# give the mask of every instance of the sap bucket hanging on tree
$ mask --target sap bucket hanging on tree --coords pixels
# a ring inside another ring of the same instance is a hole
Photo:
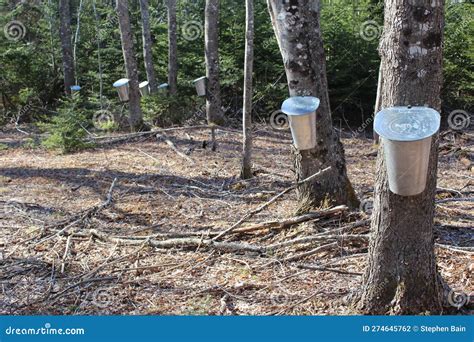
[[[139,84],[139,89],[141,96],[146,96],[150,94],[149,83],[148,81],[144,81],[140,83]]]
[[[294,97],[291,97],[284,101],[281,109],[289,118],[289,122],[295,147],[299,150],[306,150],[314,148],[316,145],[316,111],[319,106],[320,102],[318,98],[310,96],[298,96]]]
[[[194,80],[193,82],[195,86],[196,90],[198,96],[205,96],[206,94],[206,88],[207,78],[208,77],[204,76]]]
[[[168,83],[162,83],[164,84],[160,84],[158,87],[158,91],[161,93],[165,93],[167,92],[169,87]]]
[[[433,109],[426,107],[412,107],[392,107],[383,110],[376,115],[374,125],[374,129],[381,138],[383,146],[390,190],[397,195],[406,196],[413,196],[422,193],[426,186],[432,137],[439,129],[440,125],[440,114]]]
[[[122,78],[115,82],[113,85],[117,89],[120,100],[120,101],[125,102],[127,102],[129,99],[129,79],[125,78]]]
[[[79,92],[81,90],[81,86],[77,85],[74,85],[70,86],[70,89],[72,93]]]

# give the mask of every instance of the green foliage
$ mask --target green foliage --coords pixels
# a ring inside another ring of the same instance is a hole
[[[442,95],[445,106],[452,109],[464,109],[472,111],[474,102],[474,15],[474,8],[471,3],[449,4],[446,9],[446,20],[444,50],[444,81]]]
[[[90,121],[86,112],[80,107],[80,98],[77,93],[76,95],[61,100],[58,109],[58,115],[54,116],[49,123],[43,125],[51,135],[43,142],[44,146],[51,149],[59,149],[63,153],[69,153],[73,152],[93,146],[90,143],[83,141],[87,134],[86,127],[89,125]]]
[[[145,121],[157,126],[164,127],[174,125],[182,124],[185,120],[189,118],[195,104],[195,97],[170,96],[165,92],[158,92],[158,93],[143,97],[141,100],[142,109]]]
[[[19,39],[7,39],[6,34],[0,34],[0,57],[2,71],[0,75],[0,93],[4,109],[0,121],[7,122],[6,114],[13,115],[29,104],[32,109],[23,119],[42,120],[48,110],[64,109],[59,99],[63,96],[58,6],[56,1],[38,3],[34,1],[5,1],[0,22],[2,28],[13,20],[22,22],[25,30]],[[383,0],[321,0],[322,6],[321,26],[325,45],[330,99],[334,118],[359,123],[372,114],[375,100],[379,62],[377,47],[383,23]],[[93,112],[98,109],[100,84],[102,80],[103,88],[100,108],[121,107],[112,83],[125,75],[117,16],[111,2],[95,1],[84,1],[77,50],[76,76],[82,88],[81,96],[90,100],[80,105],[85,107],[75,111]],[[177,15],[178,23],[178,63],[179,97],[173,100],[160,95],[143,99],[143,108],[147,118],[161,125],[177,124],[184,121],[188,116],[201,111],[203,102],[196,98],[192,80],[205,74],[204,53],[204,0],[178,1]],[[470,3],[446,5],[446,22],[443,103],[453,108],[471,109],[473,101],[473,8]],[[268,118],[271,113],[280,107],[282,101],[288,94],[283,64],[268,12],[266,0],[255,0],[254,116],[257,121]],[[245,9],[243,0],[221,0],[219,36],[222,96],[222,103],[227,116],[240,118],[242,103],[245,23]],[[167,83],[167,17],[165,1],[150,1],[150,11],[154,61],[157,78],[160,83]],[[146,79],[142,54],[141,21],[138,1],[129,1],[140,82]],[[72,0],[72,33],[76,30],[79,0]],[[364,37],[361,33],[368,22],[373,23],[374,36]],[[117,127],[109,123],[105,129],[110,130]],[[47,108],[39,115],[36,108]],[[99,73],[99,58],[103,72]],[[97,6],[94,13],[93,2]]]

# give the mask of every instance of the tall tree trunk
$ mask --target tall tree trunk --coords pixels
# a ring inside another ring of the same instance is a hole
[[[377,90],[375,108],[374,106],[373,122],[372,120],[373,123],[375,119],[375,115],[383,108],[381,106],[382,96],[383,79],[382,74],[382,65],[381,62],[379,68],[378,81]],[[379,137],[377,133],[373,129],[373,136],[375,144],[379,144]]]
[[[177,30],[176,7],[176,0],[168,0],[167,6],[168,10],[168,79],[169,95],[177,95],[177,75],[178,71],[177,54]]]
[[[428,179],[425,191],[417,196],[404,197],[391,193],[389,189],[382,141],[377,161],[376,182],[368,262],[358,306],[362,312],[373,314],[417,314],[425,312],[437,313],[441,308],[441,282],[437,274],[434,250],[433,222],[435,210],[435,195],[437,175],[438,135],[432,139]],[[381,96],[382,108],[394,106],[422,106],[426,105],[439,111],[441,106],[440,93],[442,81],[442,47],[444,20],[444,1],[438,0],[428,2],[408,0],[386,0],[384,32],[379,50],[382,60],[382,70],[383,84]]]
[[[148,0],[140,0],[140,7],[142,22],[142,29],[143,49],[144,63],[147,76],[147,79],[149,83],[150,91],[152,93],[156,92],[157,88],[157,83],[155,75],[153,59],[152,50],[152,43],[150,27],[149,2]]]
[[[119,22],[122,47],[126,72],[129,79],[129,123],[132,131],[140,129],[143,125],[142,112],[140,106],[140,100],[137,64],[135,54],[128,8],[128,0],[117,0],[116,6]]]
[[[70,94],[71,90],[70,88],[75,82],[75,77],[73,55],[72,40],[71,25],[71,21],[70,4],[69,0],[60,0],[59,4],[60,20],[60,36],[62,52],[62,59],[64,78],[64,90],[66,94]]]
[[[219,12],[219,0],[206,0],[205,9],[205,57],[207,81],[206,110],[208,123],[222,123],[223,117],[221,106],[221,100],[219,76],[219,65],[218,42]]]
[[[246,39],[245,52],[244,75],[243,114],[243,154],[242,163],[241,178],[247,179],[252,177],[251,163],[252,151],[252,98],[253,94],[252,83],[253,69],[254,47],[254,11],[253,0],[246,0]]]
[[[294,151],[297,179],[301,180],[328,166],[332,167],[331,171],[327,172],[325,177],[321,177],[312,182],[307,182],[297,189],[301,210],[324,203],[347,204],[352,207],[358,206],[358,200],[347,176],[343,146],[340,142],[337,134],[333,128],[332,123],[327,85],[325,58],[320,28],[320,5],[319,0],[293,0],[289,1],[273,0],[267,0],[273,26],[284,62],[289,89],[290,96],[317,96],[321,101],[316,115],[317,147],[311,150]]]

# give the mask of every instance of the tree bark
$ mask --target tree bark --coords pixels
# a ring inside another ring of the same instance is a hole
[[[375,314],[417,314],[428,312],[433,314],[441,311],[442,288],[440,278],[437,273],[434,248],[433,222],[435,210],[435,196],[437,175],[438,135],[432,141],[428,179],[425,191],[417,196],[404,197],[391,193],[389,189],[382,141],[377,161],[376,182],[371,228],[372,233],[369,249],[368,265],[364,277],[362,289],[357,305],[358,309],[364,313]],[[381,95],[382,108],[394,106],[422,106],[426,105],[439,111],[441,106],[440,93],[442,81],[442,47],[444,20],[443,15],[443,1],[437,0],[429,2],[406,0],[386,0],[384,32],[379,50],[382,60],[382,71],[383,83]]]
[[[316,112],[317,122],[316,128],[317,134],[317,145],[313,150],[294,151],[295,158],[294,162],[298,180],[303,179],[321,169],[328,166],[332,167],[330,172],[317,180],[299,187],[298,194],[301,211],[315,205],[318,206],[322,204],[346,204],[351,207],[358,207],[358,201],[347,175],[345,163],[344,150],[334,129],[332,123],[327,85],[325,58],[320,28],[320,0],[292,0],[287,2],[278,0],[267,0],[273,26],[284,62],[289,89],[290,96],[317,96],[320,100],[320,106]]]
[[[169,94],[173,96],[177,94],[177,75],[178,71],[177,52],[177,30],[176,7],[176,0],[169,0],[167,5],[168,9],[168,84]]]
[[[152,48],[152,43],[150,27],[149,2],[148,0],[140,0],[140,7],[142,22],[142,29],[143,49],[144,63],[147,76],[147,79],[149,83],[150,92],[152,93],[156,92],[157,88],[157,83],[155,75],[153,59]]]
[[[62,59],[64,78],[64,90],[67,95],[71,93],[70,87],[75,84],[75,77],[73,55],[72,41],[71,22],[70,4],[69,0],[60,0],[59,4],[60,20],[60,36],[62,52]]]
[[[219,0],[206,0],[205,9],[205,58],[207,82],[206,105],[206,113],[208,123],[222,124],[223,116],[221,106],[221,100],[219,76],[219,65],[218,42],[219,12]]]
[[[375,107],[374,108],[373,121],[371,122],[374,122],[376,114],[382,109],[381,105],[382,95],[383,80],[382,73],[382,66],[381,62],[379,68],[378,81],[377,90]],[[373,133],[374,143],[377,144],[379,143],[379,137],[377,133],[373,129]]]
[[[125,66],[129,83],[129,123],[132,131],[139,130],[143,124],[142,113],[140,105],[140,100],[137,63],[136,61],[129,14],[128,5],[128,0],[117,0],[116,5],[116,10],[118,15],[122,47]]]
[[[246,40],[245,51],[244,74],[243,115],[243,152],[241,176],[242,179],[247,179],[252,177],[251,163],[252,155],[252,103],[253,89],[252,84],[254,49],[254,11],[253,0],[246,0]]]

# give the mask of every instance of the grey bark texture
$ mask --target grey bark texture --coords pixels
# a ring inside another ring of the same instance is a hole
[[[150,91],[152,93],[156,92],[157,88],[157,83],[155,75],[153,59],[152,50],[152,41],[150,27],[149,2],[148,0],[140,0],[140,8],[142,23],[143,54],[144,60],[145,70],[147,75],[147,79],[149,83]]]
[[[219,12],[219,0],[206,0],[205,9],[205,58],[207,82],[206,105],[206,110],[207,120],[210,125],[212,123],[219,124],[223,123],[223,117],[221,105],[221,98],[219,76],[219,65],[218,42]]]
[[[254,7],[253,0],[246,0],[246,37],[244,71],[244,83],[243,106],[243,152],[241,176],[242,179],[247,179],[252,177],[251,161],[252,159],[252,103],[253,89],[252,84],[254,49]]]
[[[128,0],[117,0],[116,5],[116,9],[118,17],[123,54],[127,76],[129,80],[129,123],[132,131],[139,130],[143,125],[142,113],[140,105],[140,98],[138,76],[138,69],[135,54],[128,8]]]
[[[177,51],[177,30],[176,7],[176,0],[168,0],[168,43],[169,47],[168,54],[168,75],[169,95],[177,95],[177,76],[178,72]]]
[[[71,94],[70,86],[75,85],[75,75],[74,68],[73,51],[72,42],[71,21],[70,4],[69,0],[60,0],[59,4],[60,20],[60,35],[62,54],[62,61],[64,77],[64,90],[66,94]]]
[[[441,311],[442,295],[441,280],[437,273],[434,249],[433,223],[435,211],[435,197],[437,174],[438,135],[432,141],[428,179],[425,191],[419,195],[404,197],[393,194],[389,190],[382,138],[377,162],[376,181],[372,219],[368,263],[357,308],[364,313],[375,314],[404,314],[437,313]],[[440,93],[442,82],[442,49],[444,18],[444,6],[443,1],[386,0],[384,31],[379,49],[382,60],[382,71],[383,83],[381,95],[381,108],[394,106],[428,106],[439,111],[441,106]]]
[[[320,106],[317,111],[317,147],[311,150],[295,151],[295,168],[298,180],[303,179],[328,166],[333,168],[323,176],[298,188],[298,195],[301,209],[304,210],[314,205],[318,206],[322,204],[346,204],[351,207],[358,207],[358,201],[347,174],[343,147],[333,127],[332,122],[327,85],[325,57],[320,27],[320,0],[295,0],[289,1],[267,0],[272,22],[283,59],[289,88],[290,96],[317,96],[320,100]]]
[[[381,106],[383,81],[382,72],[382,65],[381,62],[379,68],[378,81],[377,90],[375,107],[374,108],[374,114],[373,118],[375,119],[376,114],[382,109]],[[374,129],[373,134],[374,141],[377,145],[379,142],[379,138],[378,134],[377,134]]]

